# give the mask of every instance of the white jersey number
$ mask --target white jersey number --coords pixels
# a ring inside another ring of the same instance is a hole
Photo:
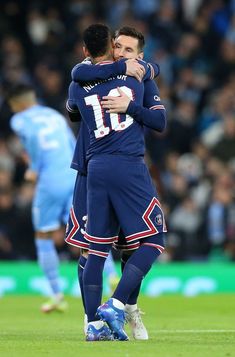
[[[38,134],[40,146],[43,150],[48,150],[55,149],[59,147],[59,142],[55,136],[55,131],[58,127],[58,123],[56,118],[52,116],[48,117],[40,117],[36,116],[38,117],[33,118],[33,120],[41,125],[39,129]]]
[[[109,134],[111,130],[117,131],[121,131],[127,128],[133,123],[133,119],[130,115],[126,114],[126,118],[125,121],[120,122],[120,114],[116,113],[110,113],[111,128],[105,125],[103,108],[101,106],[99,96],[96,94],[84,98],[87,106],[92,106],[96,124],[96,129],[94,132],[96,138],[101,138]],[[120,88],[127,96],[133,100],[133,94],[131,89],[125,86],[121,86]],[[115,88],[109,91],[108,96],[119,96],[119,91]]]

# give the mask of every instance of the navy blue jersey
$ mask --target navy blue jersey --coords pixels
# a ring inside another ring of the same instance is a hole
[[[90,137],[88,129],[84,121],[81,121],[74,152],[71,164],[71,168],[72,168],[76,170],[81,174],[86,176],[87,170],[86,154],[90,144]]]
[[[71,72],[71,76],[73,81],[81,83],[82,82],[87,82],[95,80],[104,79],[121,74],[126,74],[126,63],[127,59],[121,59],[115,62],[110,63],[110,61],[106,61],[101,63],[92,64],[92,62],[86,59],[84,61],[74,66]],[[153,79],[159,75],[160,71],[158,64],[152,63],[147,63],[142,60],[137,60],[140,64],[144,65],[146,72],[143,80]]]
[[[144,154],[143,124],[147,125],[161,132],[165,127],[165,107],[160,103],[159,93],[155,83],[151,81],[147,84],[148,89],[148,94],[144,96],[144,87],[143,83],[139,83],[135,78],[124,75],[117,75],[106,80],[102,80],[79,84],[74,82],[71,83],[69,91],[69,98],[67,104],[67,109],[73,113],[79,110],[88,127],[90,135],[90,147],[88,151],[88,158],[94,154],[99,153],[115,153],[128,155],[141,156]],[[126,114],[108,114],[101,108],[100,101],[104,95],[119,95],[116,87],[120,87],[132,100],[129,106]],[[143,104],[144,98],[150,109],[143,108]]]

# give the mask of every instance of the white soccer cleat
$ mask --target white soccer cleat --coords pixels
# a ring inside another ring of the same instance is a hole
[[[125,311],[126,317],[126,321],[129,323],[134,339],[139,340],[148,340],[148,333],[143,323],[141,316],[141,314],[144,314],[138,309],[135,310],[131,312],[129,312]]]
[[[63,296],[59,296],[61,297],[53,297],[51,298],[41,306],[41,311],[45,313],[49,313],[53,311],[61,312],[65,312],[68,308],[68,303],[64,300]]]

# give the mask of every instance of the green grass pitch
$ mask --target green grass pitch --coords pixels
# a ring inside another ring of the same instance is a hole
[[[0,357],[7,357],[49,356],[58,357],[91,357],[107,356],[134,357],[147,357],[151,356],[168,357],[174,357],[195,356],[200,357],[235,356],[235,295],[207,295],[188,298],[175,295],[152,298],[140,297],[139,305],[145,313],[143,318],[151,338],[147,341],[136,341],[132,339],[127,342],[85,342],[83,332],[83,313],[80,299],[68,297],[70,308],[65,314],[58,313],[42,314],[39,310],[40,304],[45,300],[41,297],[36,296],[5,296],[0,299]]]

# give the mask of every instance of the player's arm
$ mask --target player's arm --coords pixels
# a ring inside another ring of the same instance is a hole
[[[133,101],[130,102],[126,112],[131,116],[137,121],[150,128],[160,132],[164,131],[166,127],[166,111],[165,107],[160,98],[160,95],[158,87],[155,81],[149,80],[145,81],[144,90],[144,95],[143,106],[140,105]]]
[[[71,72],[72,80],[76,82],[87,82],[97,80],[107,79],[113,76],[122,75],[126,74],[127,75],[135,77],[139,81],[149,79],[153,79],[159,75],[159,66],[156,64],[151,64],[141,60],[131,59],[121,59],[121,60],[114,62],[110,64],[98,64],[94,65],[90,63],[84,62],[76,65]]]
[[[166,124],[166,112],[165,108],[160,99],[158,87],[154,81],[149,80],[145,82],[145,92],[144,97],[143,106],[138,104],[125,94],[122,90],[118,88],[120,96],[116,97],[112,96],[104,96],[102,99],[101,104],[104,109],[107,109],[107,112],[112,113],[127,113],[132,117],[138,122],[152,129],[156,130],[160,132],[164,131]]]
[[[138,60],[138,63],[143,65],[145,69],[145,73],[143,77],[143,81],[150,80],[148,79],[152,80],[157,77],[160,73],[160,68],[158,64],[154,63],[148,63],[142,60]]]
[[[30,127],[24,124],[24,120],[22,120],[22,114],[15,114],[12,118],[10,122],[11,129],[12,129],[19,139],[23,149],[24,158],[28,161],[24,162],[29,166],[25,174],[25,179],[35,182],[37,178],[40,161],[40,154],[41,150],[40,150],[38,142],[38,138],[32,133]]]
[[[81,121],[81,116],[80,112],[71,112],[67,109],[68,115],[70,120],[72,121],[70,122],[77,122]],[[66,108],[67,108],[67,104],[66,103]]]
[[[69,117],[72,122],[76,122],[81,121],[81,115],[79,110],[77,104],[75,97],[75,83],[73,82],[71,82],[69,87],[68,94],[68,99],[66,103],[66,107]]]
[[[79,64],[78,64],[73,68],[71,73],[72,79],[73,81],[78,82],[87,82],[97,80],[107,79],[113,76],[124,74],[126,74],[126,69],[125,60],[121,60],[108,64],[95,64],[95,65],[88,62],[83,62]]]
[[[24,179],[33,183],[36,183],[38,176],[38,174],[40,167],[41,160],[42,150],[39,143],[39,139],[35,132],[35,135],[31,135],[26,138],[22,138],[23,145],[27,153],[29,158],[28,167],[24,175]]]

